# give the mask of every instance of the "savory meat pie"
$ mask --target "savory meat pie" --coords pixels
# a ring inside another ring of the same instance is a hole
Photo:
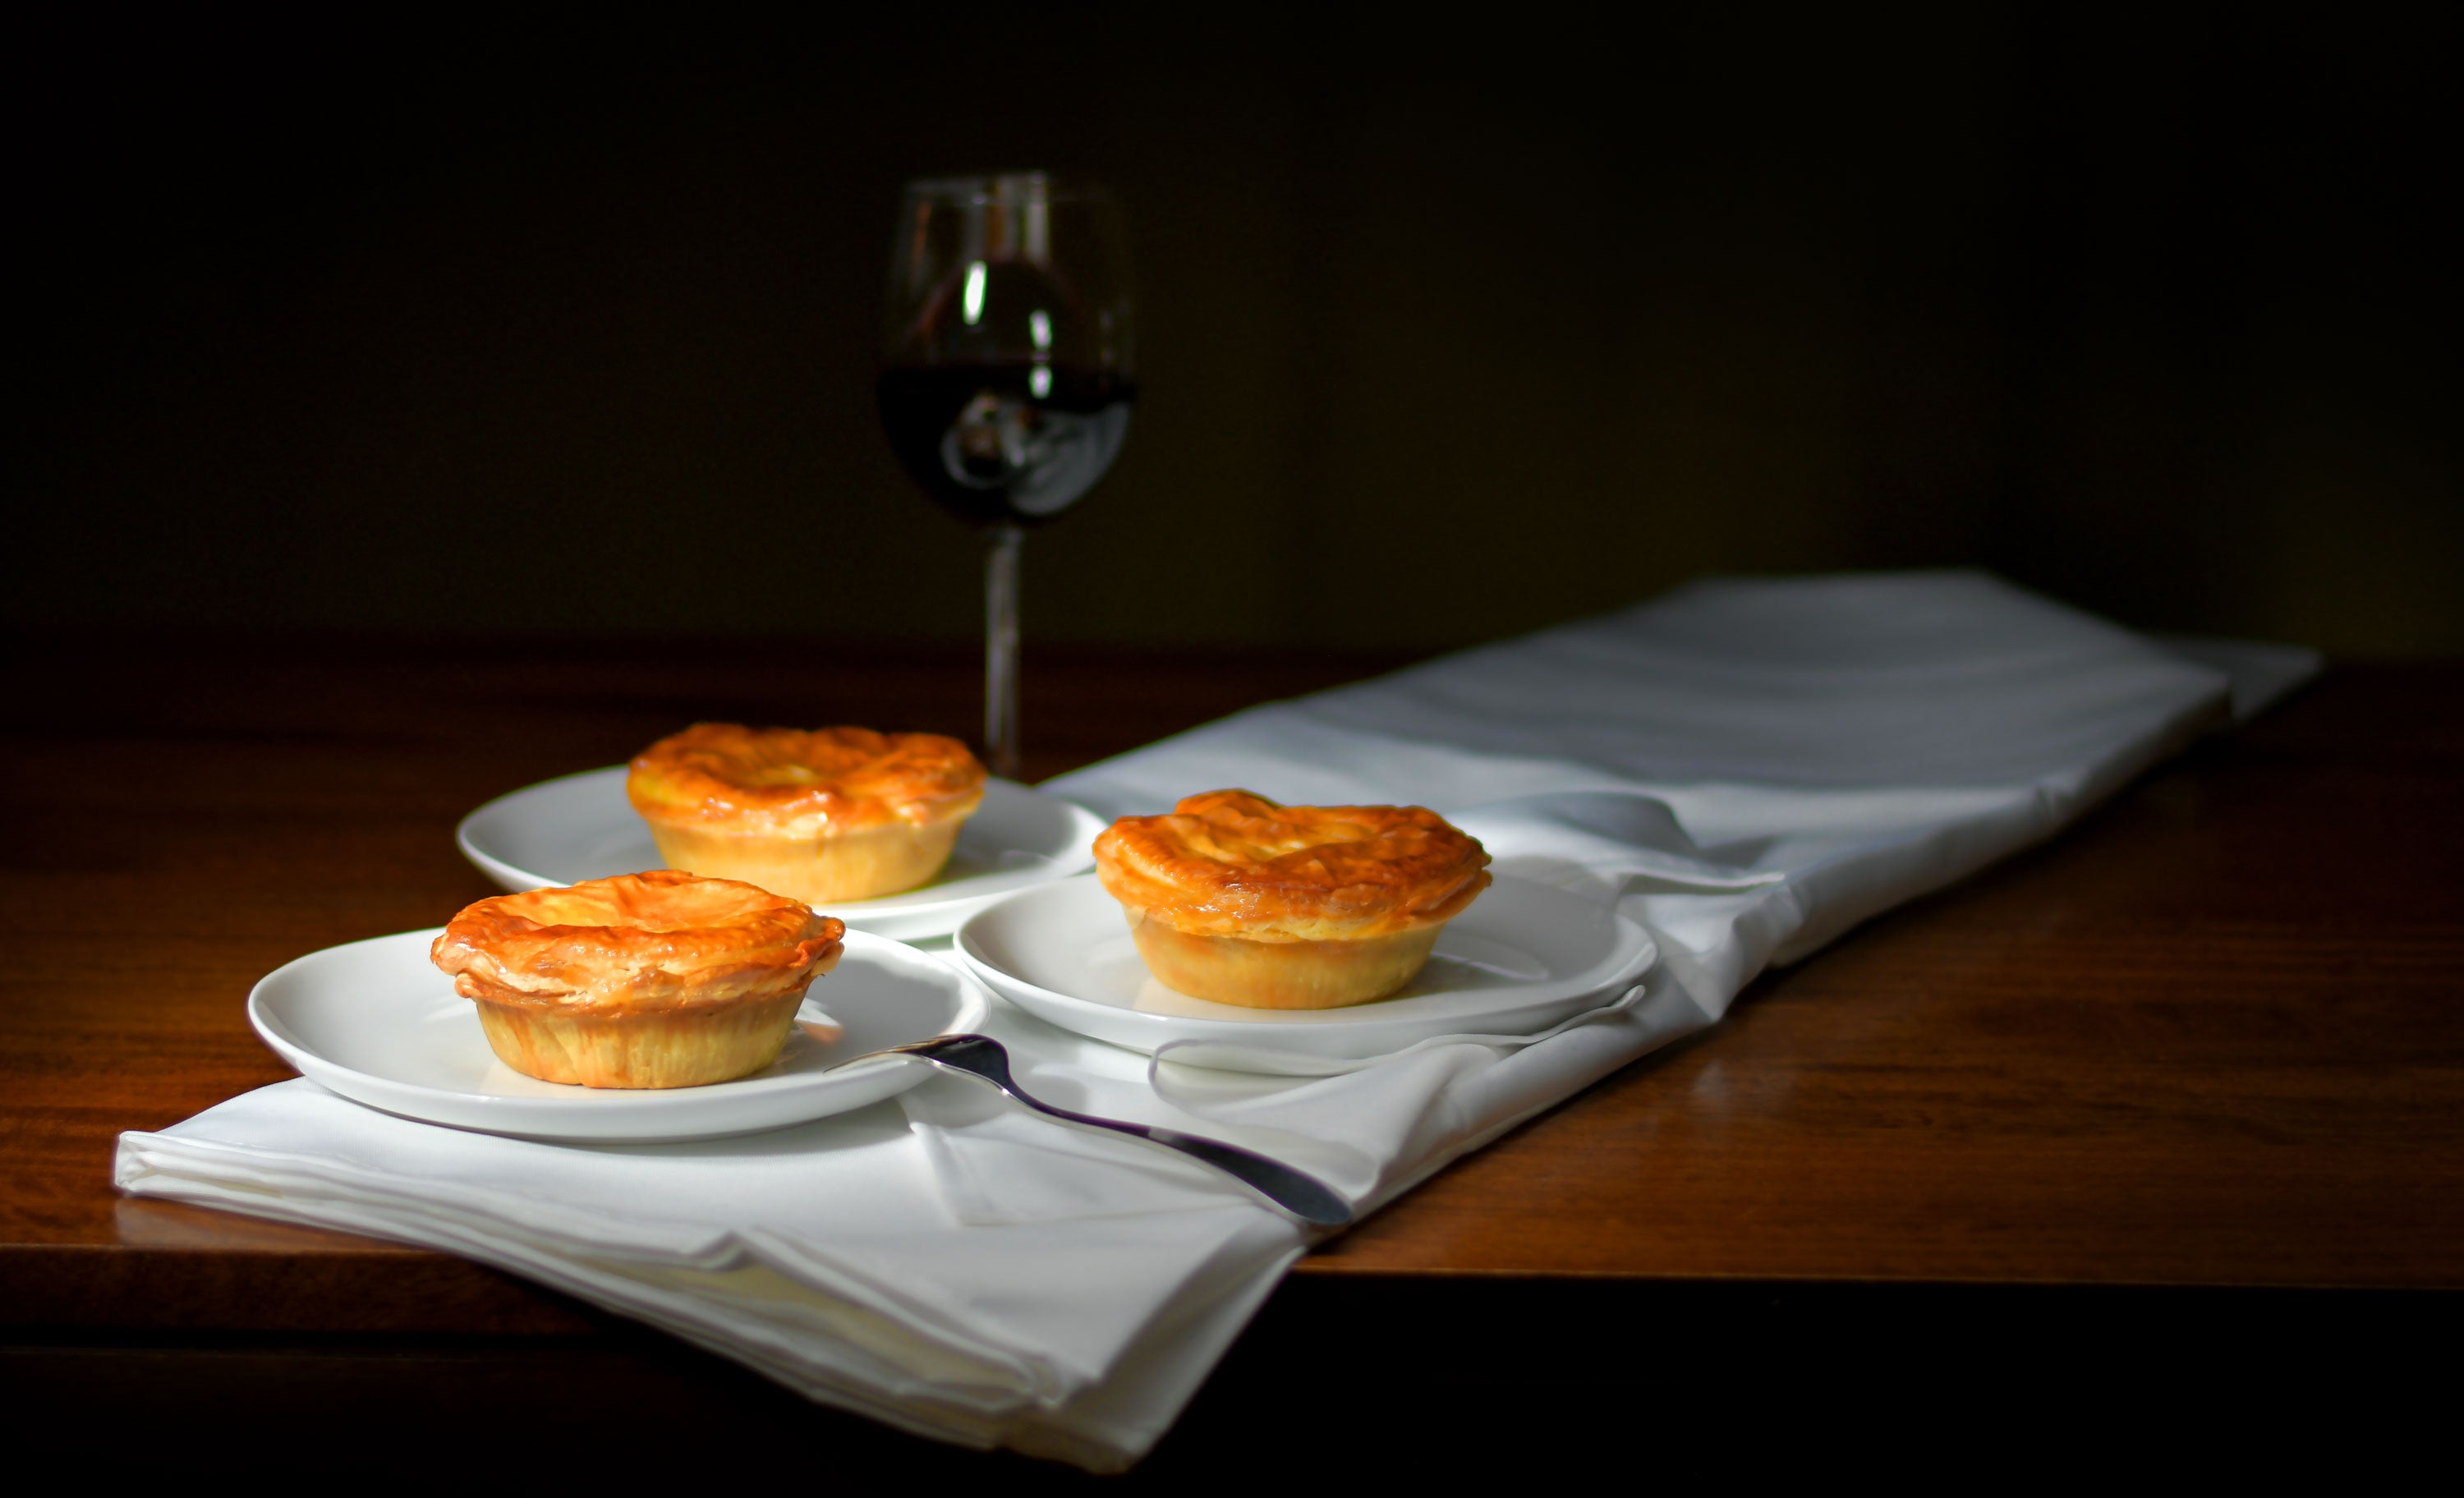
[[[476,1006],[492,1049],[509,1068],[544,1080],[601,1088],[676,1088],[726,1081],[760,1069],[779,1056],[806,988],[841,959],[846,926],[797,902],[745,884],[663,870],[489,898],[463,909],[431,945],[431,959]]]
[[[1245,790],[1221,790],[1183,799],[1170,815],[1118,819],[1094,846],[1100,883],[1123,905],[1141,956],[1159,981],[1190,996],[1251,1007],[1300,1009],[1337,1007],[1391,996],[1421,970],[1443,924],[1470,905],[1490,880],[1482,845],[1427,809],[1408,806],[1286,806]]]
[[[652,745],[632,760],[626,789],[671,868],[745,882],[812,904],[863,900],[911,890],[931,880],[946,863],[963,824],[983,799],[986,771],[961,742],[944,736],[842,727],[804,731],[704,722]]]

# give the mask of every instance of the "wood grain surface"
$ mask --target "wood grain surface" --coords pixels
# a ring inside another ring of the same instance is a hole
[[[1300,1327],[1343,1324],[1391,1352],[1511,1285],[1573,1317],[1669,1317],[1672,1288],[1735,1295],[1734,1315],[1900,1286],[2071,1324],[2165,1286],[2231,1293],[2464,1289],[2464,679],[2456,665],[2341,667],[2255,725],[2198,746],[2054,843],[1853,933],[1827,952],[1755,983],[1727,1024],[1620,1072],[1450,1170],[1308,1260],[1228,1371]],[[494,794],[607,762],[697,717],[971,730],[976,663],[944,653],[841,662],[804,645],[708,650],[538,646],[323,647],[147,642],[21,649],[7,671],[6,1004],[0,1004],[0,1328],[56,1389],[108,1363],[129,1396],[129,1340],[258,1364],[298,1371],[268,1338],[454,1338],[452,1358],[568,1356],[683,1357],[558,1296],[439,1254],[114,1195],[107,1172],[118,1132],[153,1129],[290,1073],[249,1031],[240,1006],[256,977],[307,950],[437,922],[494,889],[452,848],[454,821]],[[1046,776],[1265,699],[1333,684],[1397,662],[1264,655],[1193,661],[1045,651],[1028,664],[1030,773]]]

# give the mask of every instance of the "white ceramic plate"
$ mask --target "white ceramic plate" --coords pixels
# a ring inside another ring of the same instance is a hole
[[[995,992],[1056,1025],[1147,1054],[1171,1042],[1203,1042],[1351,1060],[1383,1055],[1447,1033],[1532,1034],[1615,998],[1648,971],[1658,955],[1647,932],[1614,912],[1538,883],[1502,876],[1442,932],[1429,965],[1397,997],[1323,1012],[1261,1010],[1216,1003],[1182,995],[1154,980],[1136,952],[1119,907],[1090,876],[1022,892],[984,910],[960,928],[956,945],[962,958]]]
[[[1092,868],[1092,842],[1107,825],[1086,809],[1014,782],[990,780],[980,807],[964,826],[950,862],[934,881],[920,889],[873,900],[832,903],[821,911],[858,930],[906,940],[948,935],[978,910],[1004,895]],[[539,783],[490,802],[466,817],[457,828],[456,841],[465,855],[505,889],[517,892],[665,867],[665,860],[625,795],[626,767],[616,765]]]
[[[848,1067],[842,1064],[883,1047],[981,1027],[987,1002],[977,989],[943,962],[891,939],[851,933],[838,967],[815,982],[799,1019],[836,1022],[844,1033],[826,1044],[799,1028],[778,1063],[747,1078],[704,1087],[649,1090],[592,1089],[543,1082],[516,1072],[495,1058],[473,1007],[428,959],[434,930],[380,937],[319,951],[288,963],[259,981],[249,999],[249,1017],[260,1036],[293,1067],[333,1091],[388,1112],[455,1127],[561,1142],[605,1143],[690,1140],[760,1132],[858,1108],[903,1091],[928,1073],[926,1068],[885,1056]]]

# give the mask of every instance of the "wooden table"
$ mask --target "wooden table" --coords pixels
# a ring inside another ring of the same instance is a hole
[[[2255,727],[2211,742],[2129,790],[2062,840],[1865,927],[1805,964],[1757,981],[1726,1024],[1630,1068],[1482,1152],[1304,1262],[1133,1484],[1278,1473],[1312,1446],[1391,1475],[1530,1468],[1526,1428],[1560,1462],[1592,1446],[1819,1465],[1860,1450],[1920,1465],[1980,1428],[2050,1460],[2155,1432],[2274,1452],[2369,1423],[2373,1453],[2400,1446],[2406,1411],[2445,1411],[2453,1386],[2398,1373],[2425,1347],[2451,1362],[2464,1274],[2464,668],[2442,664],[2341,667]],[[107,1172],[117,1132],[156,1129],[289,1072],[249,1032],[240,1005],[255,977],[312,948],[438,922],[492,887],[454,852],[451,825],[480,800],[551,775],[610,762],[696,716],[968,729],[977,677],[963,654],[866,650],[848,667],[817,648],[274,647],[155,642],[20,645],[9,669],[8,989],[0,1028],[0,1399],[26,1441],[131,1462],[188,1462],[239,1428],[300,1450],[529,1477],[617,1470],[812,1474],[910,1470],[1075,1487],[1078,1473],[938,1447],[806,1405],[744,1372],[516,1280],[434,1253],[114,1195]],[[1265,698],[1331,684],[1394,662],[1243,655],[1198,661],[1048,651],[1029,663],[1030,772],[1045,776]]]

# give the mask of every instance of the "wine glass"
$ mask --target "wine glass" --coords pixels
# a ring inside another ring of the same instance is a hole
[[[886,432],[902,465],[932,500],[987,536],[985,745],[993,773],[1015,780],[1021,772],[1018,689],[1020,553],[1024,530],[1055,519],[1104,475],[1123,443],[1135,392],[1126,233],[1117,201],[1098,184],[1036,171],[914,181],[905,187],[892,246],[878,404]]]

